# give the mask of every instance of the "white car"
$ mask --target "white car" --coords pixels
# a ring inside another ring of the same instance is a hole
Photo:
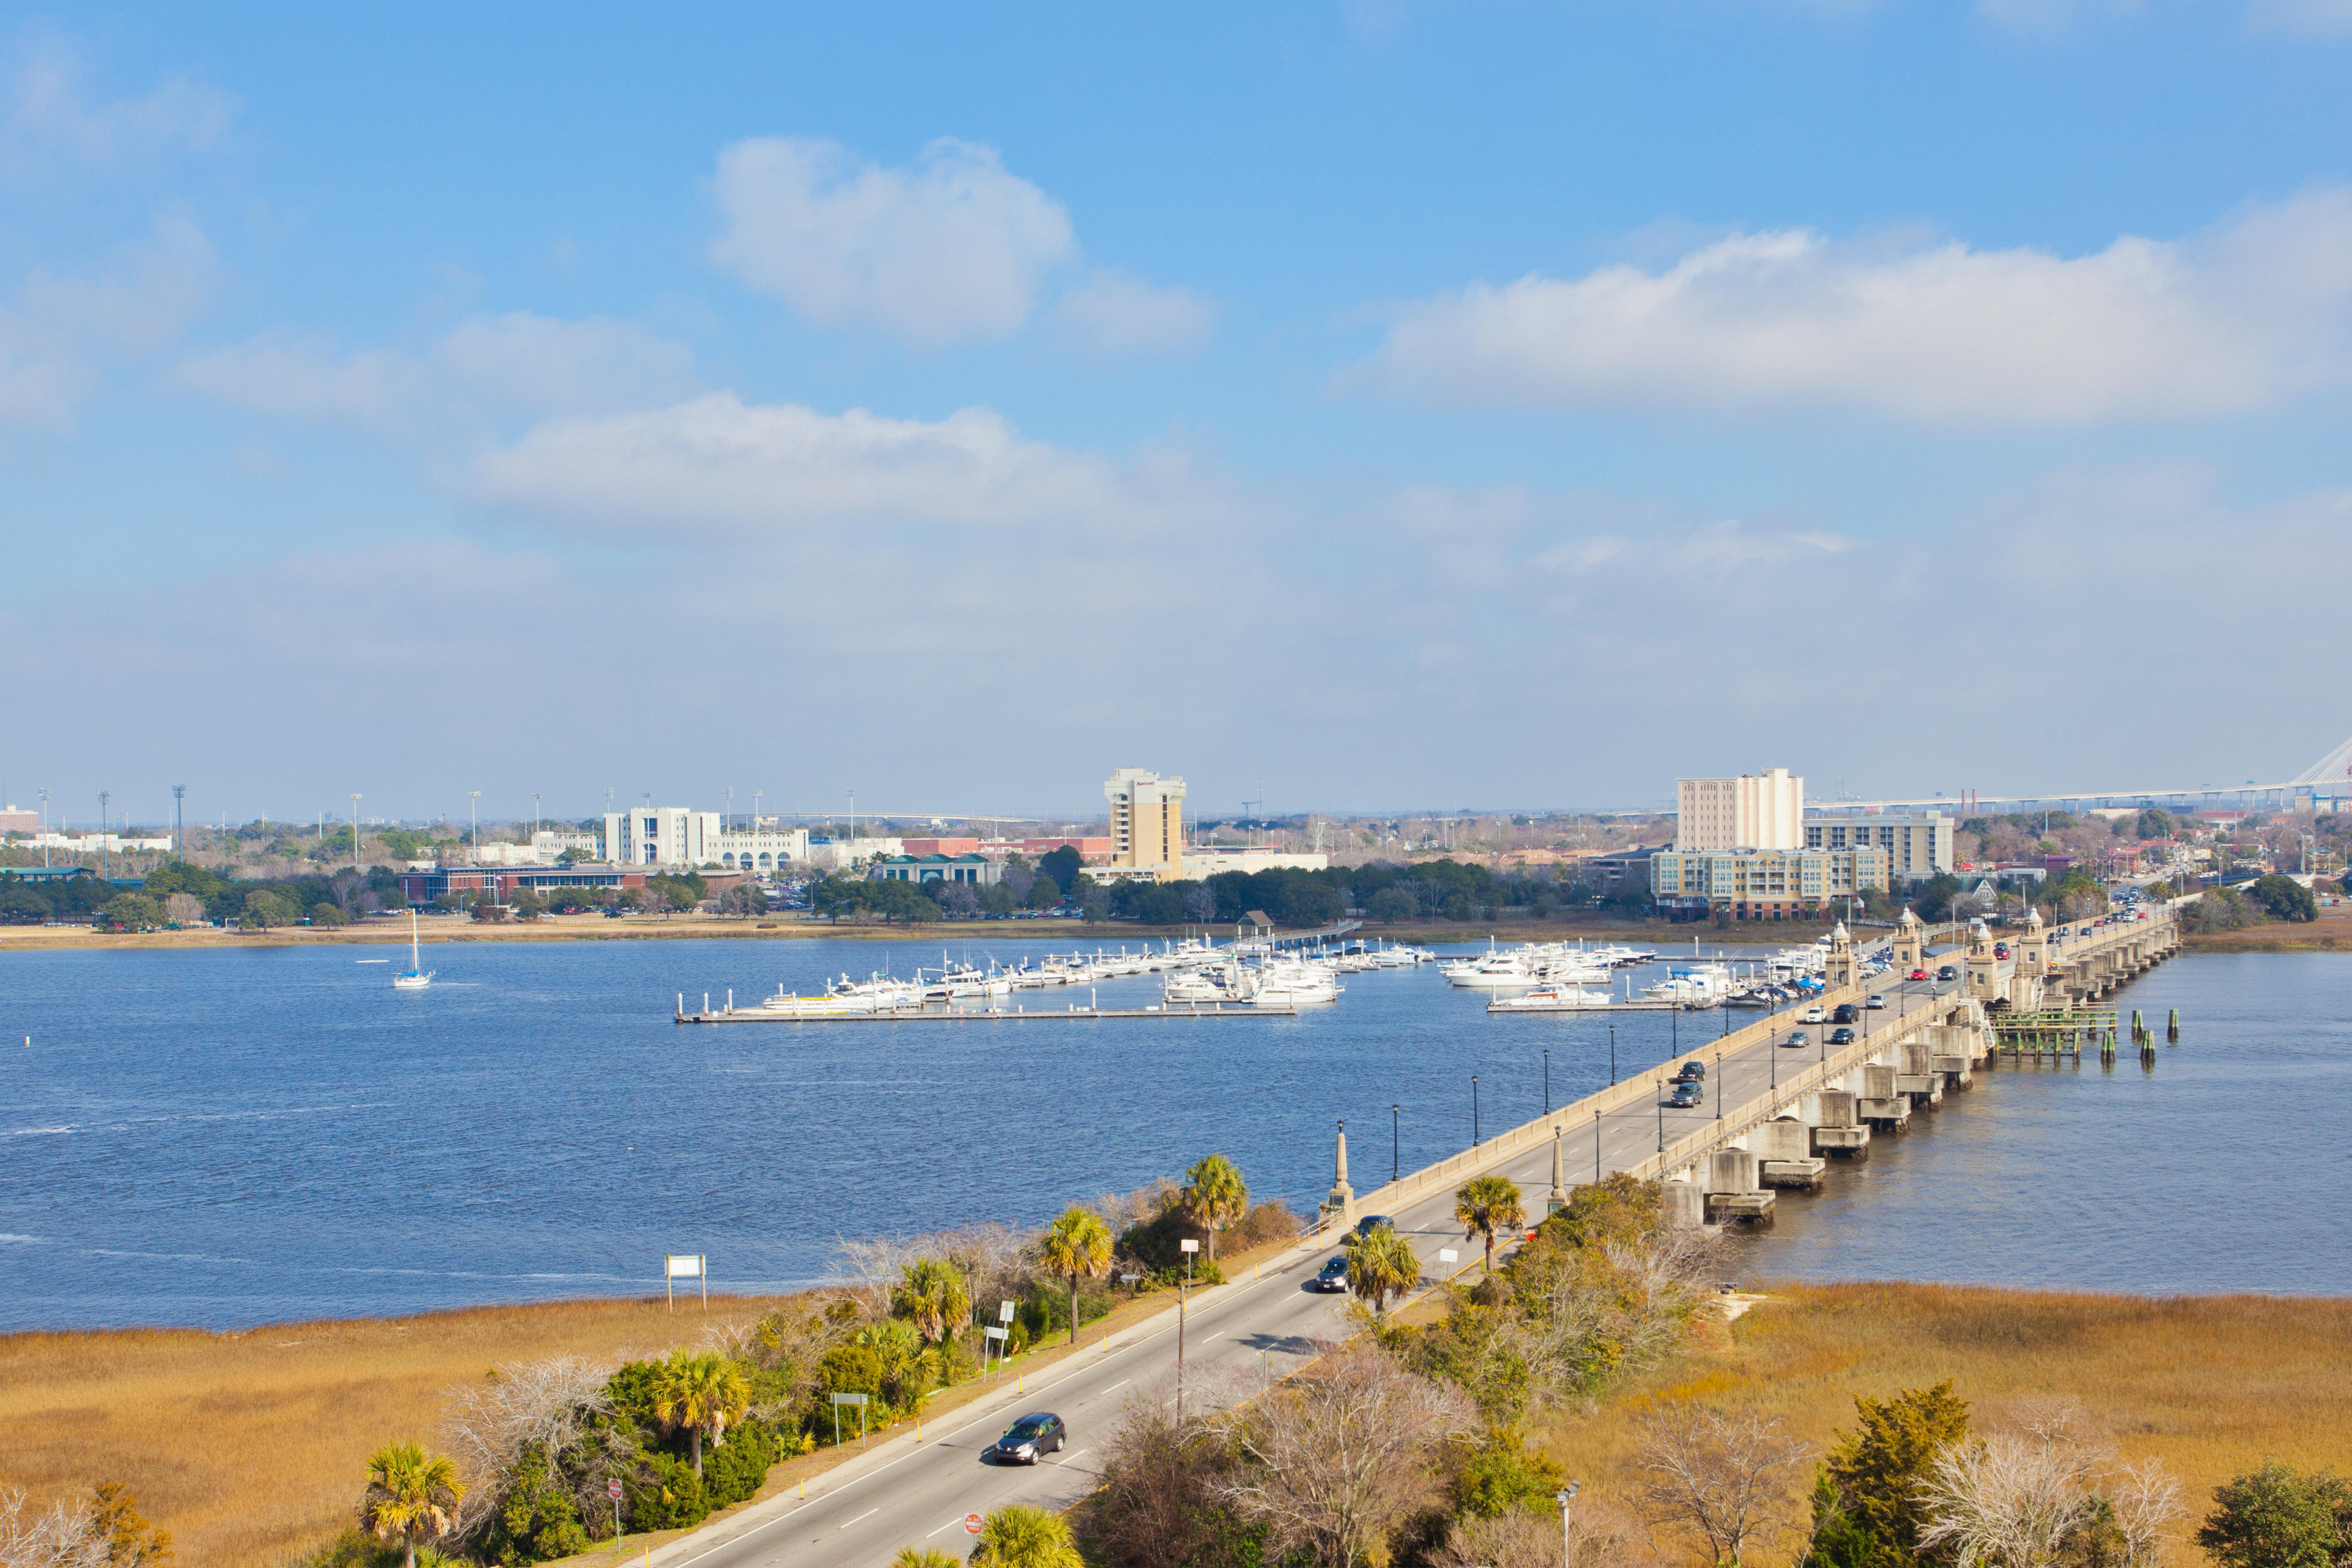
[[[1801,1022],[1808,1025],[1826,1023],[1828,1019],[1827,1012],[1822,1006],[1815,1005],[1806,1010],[1801,1016]]]

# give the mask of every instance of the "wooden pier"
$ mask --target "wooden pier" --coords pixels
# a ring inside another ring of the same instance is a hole
[[[765,1024],[824,1025],[840,1023],[1090,1021],[1133,1019],[1288,1018],[1298,1015],[1296,1005],[1266,1006],[1212,1003],[1157,1005],[1140,1008],[1070,1007],[1065,1010],[1028,1010],[1024,1008],[928,1007],[809,1016],[761,1008],[709,1008],[693,1014],[679,1010],[675,1020],[678,1025]]]

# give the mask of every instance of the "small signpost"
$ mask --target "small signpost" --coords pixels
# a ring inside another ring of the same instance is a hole
[[[976,1537],[981,1534],[984,1525],[983,1518],[974,1511],[966,1515],[961,1522],[967,1534]]]
[[[673,1311],[675,1281],[684,1279],[695,1280],[699,1285],[702,1306],[707,1312],[707,1257],[703,1255],[667,1255],[665,1260],[666,1301]]]
[[[869,1403],[869,1395],[863,1393],[835,1393],[830,1396],[836,1432],[836,1449],[841,1446],[840,1410],[843,1405],[852,1405],[858,1409],[862,1450],[866,1445],[866,1408]]]
[[[618,1478],[608,1479],[607,1491],[614,1507],[616,1558],[621,1552],[621,1527],[620,1506],[624,1491],[623,1483]]]
[[[1440,1263],[1452,1264],[1459,1261],[1459,1253],[1457,1249],[1448,1247],[1440,1249],[1437,1255]]]
[[[987,1375],[987,1363],[990,1346],[993,1344],[1003,1344],[1010,1339],[1008,1330],[995,1325],[984,1328],[983,1351],[983,1378]],[[1009,1344],[996,1352],[1000,1363],[1009,1352]]]

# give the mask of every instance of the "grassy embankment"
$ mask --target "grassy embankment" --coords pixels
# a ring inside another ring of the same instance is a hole
[[[2352,903],[2321,907],[2315,922],[2293,922],[2270,921],[2234,931],[2183,934],[2185,951],[2232,952],[2352,952]]]
[[[1589,1415],[1580,1410],[1539,1429],[1540,1445],[1588,1484],[1585,1497],[1625,1506],[1622,1478],[1638,1445],[1638,1418],[1655,1400],[1685,1398],[1781,1415],[1790,1431],[1822,1448],[1853,1422],[1854,1394],[1884,1395],[1951,1377],[1981,1424],[1991,1424],[2027,1401],[2075,1400],[2127,1459],[2158,1457],[2182,1482],[2190,1514],[2182,1534],[2208,1510],[2213,1486],[2270,1455],[2295,1467],[2352,1468],[2352,1300],[2249,1297],[2146,1298],[1893,1284],[1778,1288],[1727,1329],[1710,1325],[1695,1352],[1616,1392]],[[2185,1544],[2172,1553],[2182,1568],[2203,1560]]]
[[[222,1334],[189,1330],[26,1332],[0,1336],[0,1484],[21,1486],[40,1504],[112,1479],[126,1482],[150,1521],[172,1532],[184,1568],[268,1568],[324,1543],[355,1522],[369,1454],[386,1441],[413,1438],[436,1446],[447,1392],[502,1363],[566,1353],[633,1360],[695,1343],[706,1324],[750,1320],[789,1298],[713,1298],[708,1315],[683,1301],[673,1313],[657,1298],[481,1308],[403,1318],[311,1321]],[[1172,1302],[1164,1293],[1129,1301],[1082,1330],[1079,1348],[1043,1345],[1012,1363],[1027,1378]],[[761,1496],[772,1496],[832,1467],[843,1455],[823,1448],[776,1467]],[[931,1397],[929,1417],[944,1415],[996,1385],[971,1382]],[[1297,1244],[1283,1242],[1226,1258],[1229,1279]],[[629,1537],[631,1545],[657,1545],[675,1531]]]

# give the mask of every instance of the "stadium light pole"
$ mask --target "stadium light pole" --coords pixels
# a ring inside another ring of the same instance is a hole
[[[349,795],[352,805],[353,847],[352,868],[355,873],[360,869],[360,839],[359,804],[362,797],[361,794],[355,792]]]

